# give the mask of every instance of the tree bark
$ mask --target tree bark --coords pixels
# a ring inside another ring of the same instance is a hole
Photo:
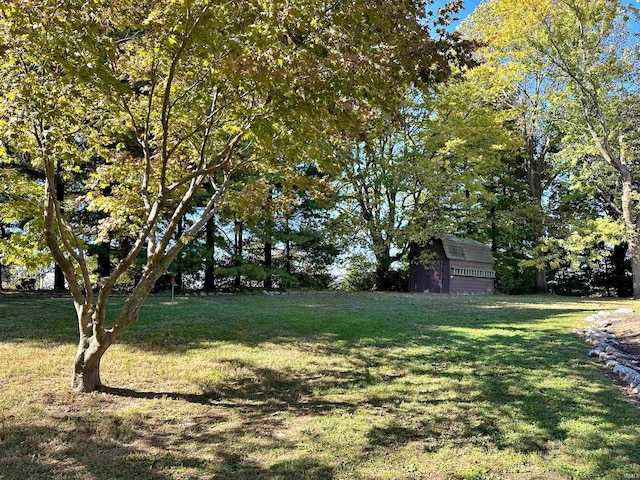
[[[286,268],[286,270],[287,274],[291,275],[292,271],[292,261],[291,246],[291,242],[288,238],[285,243]]]
[[[205,269],[203,289],[208,292],[211,292],[215,290],[215,231],[215,220],[213,216],[206,222],[205,239],[205,244],[207,251],[205,261]]]
[[[174,279],[175,283],[179,289],[183,289],[183,269],[179,261],[176,266],[176,273]],[[182,236],[184,232],[184,218],[181,218],[178,222],[177,227],[175,233],[175,238],[177,242]]]
[[[611,258],[613,265],[614,286],[616,290],[616,296],[620,298],[626,297],[630,294],[626,280],[626,276],[627,268],[625,260],[628,249],[628,245],[625,241],[620,244],[616,246],[615,244]]]
[[[58,264],[55,264],[54,269],[54,290],[57,291],[64,291],[65,289],[65,278],[63,272],[61,268]]]
[[[627,238],[628,248],[628,252],[630,257],[632,274],[633,297],[640,300],[640,237],[638,221],[635,211],[633,179],[630,171],[625,153],[625,140],[622,135],[619,140],[621,147],[620,157],[617,163],[609,162],[616,166],[622,177],[622,195],[621,200],[624,220],[629,233]],[[605,150],[603,146],[600,150]]]
[[[272,244],[270,240],[266,240],[264,244],[264,265],[266,272],[266,276],[264,282],[264,288],[269,289],[273,288],[272,274],[271,276],[272,260]]]
[[[632,275],[633,297],[636,299],[640,299],[640,236],[637,234],[633,235],[630,235],[628,239],[628,250],[630,258]]]
[[[74,363],[72,387],[75,391],[82,392],[89,392],[97,390],[102,386],[100,375],[100,364],[103,356],[110,344],[109,342],[105,341],[101,343],[93,336],[89,337],[81,336],[78,349]]]
[[[111,245],[110,241],[105,241],[100,244],[98,249],[97,258],[97,268],[96,272],[99,278],[108,277],[111,272],[111,263],[110,259],[111,255]]]
[[[65,185],[61,175],[59,171],[59,165],[56,169],[55,186],[56,190],[55,192],[57,201],[60,203],[62,211],[62,204],[64,200],[65,196]],[[54,266],[54,291],[65,291],[65,277],[62,268],[56,263]]]
[[[234,238],[235,242],[235,246],[234,250],[235,256],[235,262],[236,266],[240,267],[242,263],[243,247],[243,222],[236,220],[235,223],[235,234]],[[239,271],[237,272],[235,280],[234,285],[237,290],[241,287],[241,275]]]
[[[544,294],[548,293],[548,287],[546,275],[546,269],[542,266],[536,266],[534,281],[534,293],[539,294]],[[538,226],[536,233],[535,231],[534,248],[536,248],[539,246],[544,234],[542,232],[545,230],[541,222]]]
[[[534,288],[534,292],[538,294],[543,294],[548,293],[548,288],[546,274],[546,269],[540,269],[536,268]]]
[[[545,220],[544,209],[542,201],[542,196],[541,175],[534,171],[530,175],[529,181],[531,192],[535,202],[535,209],[533,221],[533,232],[534,236],[533,243],[535,249],[543,242],[545,235]],[[540,294],[544,294],[548,293],[548,288],[546,276],[546,270],[542,264],[536,267],[534,282],[534,293]],[[539,158],[538,163],[543,162]]]
[[[376,291],[387,291],[391,290],[391,282],[389,276],[392,262],[393,262],[387,247],[382,248],[384,249],[377,249],[376,258]]]
[[[273,288],[273,278],[271,273],[272,265],[272,249],[273,223],[271,207],[273,196],[273,189],[270,189],[264,212],[265,216],[264,231],[264,265],[266,272],[266,276],[264,282],[264,288],[269,289]]]
[[[292,271],[292,262],[291,239],[290,240],[291,233],[289,219],[287,216],[286,221],[286,229],[285,252],[285,267],[287,274],[291,275]]]

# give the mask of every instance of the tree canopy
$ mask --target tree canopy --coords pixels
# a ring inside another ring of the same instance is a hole
[[[294,178],[298,163],[313,161],[320,169],[332,170],[327,139],[381,111],[394,112],[409,84],[432,84],[445,78],[463,50],[442,35],[433,37],[457,5],[453,4],[428,18],[426,1],[330,2],[168,0],[143,3],[126,0],[121,2],[29,0],[0,5],[1,88],[0,121],[3,161],[9,167],[18,161],[42,173],[39,179],[3,182],[3,195],[35,206],[47,248],[63,271],[77,311],[80,340],[74,367],[74,388],[87,391],[100,387],[99,368],[101,357],[123,329],[135,321],[144,299],[178,254],[225,204],[230,189],[245,172]],[[145,263],[121,311],[108,326],[106,312],[109,295],[142,253]],[[89,246],[114,239],[122,251],[109,274],[94,280],[87,257]],[[73,199],[57,195],[59,178],[78,186]],[[7,181],[20,173],[13,168],[2,168]],[[79,211],[95,212],[83,220],[71,213]],[[188,228],[180,230],[188,211],[191,218]],[[195,202],[206,187],[208,198]]]

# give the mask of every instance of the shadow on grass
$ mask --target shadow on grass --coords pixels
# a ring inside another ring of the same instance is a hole
[[[237,429],[216,434],[206,433],[195,436],[178,431],[166,436],[157,435],[143,422],[132,443],[133,432],[121,438],[116,428],[106,432],[103,423],[98,431],[94,422],[77,418],[59,428],[31,426],[17,426],[11,433],[11,437],[0,444],[0,452],[12,448],[12,457],[0,457],[0,477],[8,479],[47,479],[54,478],[77,479],[91,478],[98,480],[129,479],[144,480],[148,479],[201,478],[246,480],[257,479],[294,479],[329,480],[334,477],[334,468],[308,456],[304,456],[281,462],[265,467],[250,459],[246,454],[232,451],[233,438],[241,432]],[[287,448],[287,442],[280,441],[263,449]],[[180,448],[180,442],[192,442],[193,450]],[[37,441],[43,438],[51,439],[44,445]],[[57,452],[52,446],[57,446]]]
[[[392,343],[405,343],[418,332],[445,327],[455,327],[485,329],[493,326],[516,329],[547,320],[556,315],[592,311],[593,305],[586,301],[584,309],[574,306],[581,300],[553,298],[554,303],[567,303],[567,307],[549,308],[544,304],[512,304],[499,297],[461,297],[436,295],[384,294],[344,294],[336,293],[273,297],[251,296],[211,297],[201,299],[181,299],[176,305],[168,306],[162,297],[150,297],[141,312],[139,319],[118,338],[118,343],[153,352],[169,354],[210,347],[213,343],[230,342],[254,346],[265,342],[290,343],[325,335],[337,340],[356,342],[371,338]],[[77,344],[77,324],[71,300],[42,296],[0,295],[0,300],[4,308],[0,309],[0,342],[38,341],[69,344]],[[123,299],[117,296],[110,304],[110,318],[114,317]],[[518,298],[523,303],[534,297]],[[534,298],[538,303],[547,299]]]
[[[202,394],[186,394],[171,392],[138,391],[131,389],[103,386],[101,392],[119,397],[144,399],[163,400],[167,399],[203,405],[208,405],[229,408],[242,408],[248,414],[247,418],[260,418],[276,412],[284,411],[297,414],[317,414],[336,409],[355,409],[359,404],[346,402],[328,401],[314,395],[313,391],[317,388],[326,388],[341,384],[346,387],[360,383],[356,372],[349,379],[343,378],[329,382],[319,381],[314,383],[302,378],[289,375],[274,369],[249,367],[246,363],[245,368],[251,368],[251,374],[207,389]]]
[[[357,345],[350,342],[330,342],[309,346],[308,341],[295,346],[300,349],[311,348],[313,353],[345,359],[344,367],[325,370],[319,378],[307,379],[293,372],[257,368],[244,364],[252,373],[229,384],[221,384],[200,395],[177,396],[176,399],[243,411],[247,428],[264,428],[276,411],[295,416],[307,415],[318,416],[334,411],[352,414],[360,409],[376,409],[390,419],[387,426],[372,426],[367,434],[368,450],[394,449],[414,442],[429,452],[435,452],[444,446],[470,446],[544,456],[568,442],[573,446],[573,462],[587,464],[597,479],[619,467],[622,458],[635,463],[640,461],[638,411],[627,404],[607,385],[598,369],[585,361],[585,345],[575,335],[559,331],[518,332],[510,335],[495,334],[471,338],[458,331],[441,329],[411,339],[411,346],[434,347],[426,353],[414,353],[387,339],[370,339]],[[408,375],[444,379],[447,386],[444,391],[432,390],[419,397],[405,381]],[[169,395],[126,391],[117,393],[152,399]],[[598,427],[584,432],[572,430],[575,422],[594,425]],[[425,419],[425,407],[440,406],[435,412],[428,411]],[[333,399],[344,397],[345,401],[325,400],[330,393]],[[391,384],[395,388],[378,390]]]
[[[377,296],[356,297],[371,300],[359,305],[348,305],[354,297],[326,297],[278,302],[268,299],[277,310],[264,309],[264,299],[243,299],[237,312],[232,302],[214,304],[206,315],[199,308],[185,313],[177,320],[149,311],[123,343],[168,355],[225,342],[254,346],[268,342],[313,355],[341,360],[311,375],[283,367],[268,368],[236,360],[240,375],[203,387],[201,394],[141,391],[114,387],[102,389],[108,396],[142,400],[172,400],[239,415],[242,421],[227,427],[225,418],[204,418],[197,429],[167,431],[148,418],[129,428],[122,438],[115,418],[101,423],[101,433],[88,418],[60,419],[67,433],[14,428],[12,440],[1,445],[11,459],[0,464],[12,473],[25,471],[24,478],[46,478],[50,474],[80,478],[87,472],[96,478],[179,478],[202,472],[215,479],[331,479],[336,475],[340,459],[330,465],[299,452],[267,466],[250,455],[256,444],[265,451],[295,451],[297,443],[276,437],[274,432],[285,427],[284,419],[331,416],[348,417],[363,412],[376,412],[383,423],[367,425],[360,461],[413,443],[424,452],[437,452],[443,448],[473,446],[492,451],[506,451],[544,456],[561,448],[568,466],[584,463],[590,470],[585,478],[604,478],[625,462],[640,463],[640,416],[607,385],[599,369],[586,361],[584,342],[562,328],[544,325],[551,317],[568,313],[568,309],[503,306],[501,310],[486,299],[455,305],[410,298],[402,306]],[[51,436],[67,449],[53,454],[38,441]],[[39,332],[31,319],[12,337],[0,340],[19,341],[27,331]],[[31,454],[37,457],[31,465],[24,466]],[[583,312],[575,306],[570,311]]]

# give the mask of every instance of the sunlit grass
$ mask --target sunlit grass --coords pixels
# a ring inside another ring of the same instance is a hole
[[[629,301],[576,300],[551,297],[460,297],[437,295],[303,293],[278,296],[227,296],[178,299],[172,306],[164,296],[149,299],[139,321],[106,353],[101,374],[110,391],[81,396],[68,391],[76,338],[73,306],[67,301],[37,296],[0,296],[0,478],[44,478],[387,479],[602,479],[640,478],[640,413],[586,356],[587,345],[572,332],[590,312],[635,305]]]

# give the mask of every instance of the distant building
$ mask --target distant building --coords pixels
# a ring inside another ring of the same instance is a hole
[[[478,241],[460,238],[450,235],[446,235],[433,239],[424,246],[413,245],[410,250],[409,257],[410,265],[409,292],[426,292],[460,294],[493,294],[495,277],[494,260],[490,247]]]

